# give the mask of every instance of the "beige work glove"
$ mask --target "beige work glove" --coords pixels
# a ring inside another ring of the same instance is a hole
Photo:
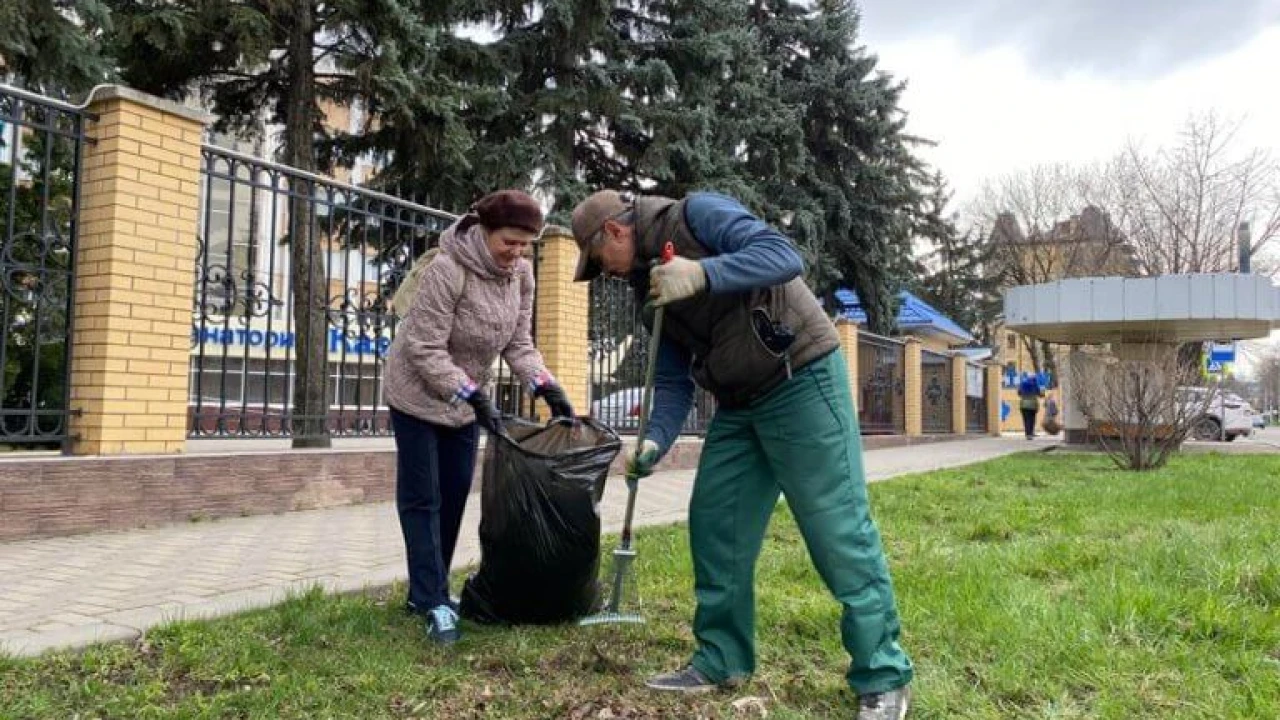
[[[650,298],[656,306],[661,306],[691,297],[704,291],[707,286],[707,278],[704,270],[698,261],[676,256],[665,263],[657,266],[650,271]]]

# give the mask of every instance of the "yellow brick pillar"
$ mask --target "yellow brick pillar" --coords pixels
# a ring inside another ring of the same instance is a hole
[[[181,453],[186,440],[189,348],[199,205],[200,150],[206,118],[202,113],[122,87],[110,86],[96,92],[88,109],[98,117],[87,132],[98,142],[87,146],[84,154],[74,309],[74,331],[71,364],[71,406],[80,413],[71,421],[74,454]]]
[[[910,436],[923,436],[922,397],[922,347],[918,338],[908,336],[905,340],[904,357],[905,435]]]
[[[997,437],[1001,435],[1001,389],[1002,367],[999,363],[991,363],[984,368],[986,379],[987,428],[988,434]]]
[[[951,357],[952,415],[952,434],[967,434],[967,364],[966,357],[962,354],[956,354]]]
[[[549,369],[564,388],[577,413],[584,415],[589,411],[588,283],[575,283],[573,279],[578,259],[578,248],[569,229],[558,226],[548,226],[543,233],[539,254],[536,306],[536,340]]]
[[[858,332],[858,325],[848,320],[842,319],[836,321],[836,327],[840,342],[841,349],[846,361],[848,381],[856,413],[859,397]]]

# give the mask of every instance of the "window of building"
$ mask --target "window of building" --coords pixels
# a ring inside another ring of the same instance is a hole
[[[215,408],[241,404],[244,398],[244,367],[242,358],[217,355],[207,355],[203,358],[197,353],[191,356],[191,378],[189,384],[189,403],[204,408]]]
[[[385,408],[382,399],[382,368],[373,362],[365,363],[349,362],[344,364],[334,363],[330,365],[330,384],[334,406],[349,409],[362,409]]]
[[[269,363],[263,358],[223,357],[219,354],[200,357],[198,353],[192,356],[189,400],[192,405],[198,404],[206,408],[274,407],[283,408],[289,403],[292,393],[292,363],[285,359],[272,359]]]
[[[265,359],[250,358],[245,376],[245,388],[246,405],[253,406],[286,407],[291,399],[293,389],[291,363],[283,359],[272,359],[269,364]]]
[[[245,278],[258,272],[258,252],[264,227],[262,205],[270,201],[268,192],[253,187],[254,182],[261,182],[247,164],[239,163],[233,164],[217,157],[206,166],[207,174],[202,177],[201,194],[201,211],[198,217],[198,232],[204,244],[203,265],[221,277],[229,277],[238,286]],[[229,304],[236,301],[225,296],[228,286],[222,283],[207,283],[204,289],[228,311],[235,312]],[[242,152],[250,152],[253,148],[229,135],[214,134],[211,144]]]

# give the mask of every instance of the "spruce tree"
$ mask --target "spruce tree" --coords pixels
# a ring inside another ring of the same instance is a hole
[[[935,173],[930,180],[929,189],[917,227],[917,237],[925,246],[912,287],[920,297],[972,333],[983,343],[990,343],[994,325],[1000,311],[999,278],[993,269],[992,249],[982,233],[972,230],[962,233],[957,228],[954,215],[946,214],[951,194],[941,173]]]
[[[824,0],[813,6],[787,0],[639,0],[622,5],[563,0],[542,4],[480,1],[459,11],[468,20],[490,22],[498,35],[492,43],[458,53],[451,65],[459,82],[493,89],[493,94],[466,107],[471,129],[465,176],[477,182],[472,195],[507,184],[536,185],[555,206],[553,218],[564,222],[573,203],[595,188],[607,187],[680,196],[691,190],[708,189],[729,193],[795,238],[806,257],[809,282],[821,293],[849,283],[865,301],[873,331],[892,331],[895,294],[910,274],[911,238],[918,215],[924,171],[898,105],[903,86],[878,70],[876,59],[857,46],[857,13],[847,0]],[[431,154],[421,139],[402,131],[402,142],[388,144],[391,167],[387,173],[430,197],[460,197],[448,173],[421,171],[430,163],[407,160]]]
[[[671,0],[637,5],[637,20],[617,64],[632,73],[616,72],[617,83],[627,91],[629,117],[615,120],[609,137],[630,184],[677,197],[693,189],[712,189],[730,193],[795,239],[806,257],[808,283],[821,293],[845,283],[852,285],[866,301],[873,331],[892,331],[896,293],[911,272],[911,237],[918,215],[924,166],[912,155],[916,141],[905,133],[905,118],[897,106],[902,86],[876,70],[876,60],[856,46],[857,16],[851,4],[832,0],[812,7],[786,0],[759,0],[749,5],[722,0]],[[636,77],[652,80],[648,85],[633,82]]]
[[[9,0],[0,4],[0,77],[8,75],[19,84],[32,90],[59,97],[81,93],[112,77],[112,65],[105,56],[102,41],[104,34],[111,30],[110,13],[101,0]]]
[[[679,197],[693,190],[708,189],[731,194],[765,216],[783,198],[771,197],[764,181],[794,177],[803,169],[805,153],[796,108],[785,105],[776,91],[776,77],[770,74],[760,37],[747,18],[750,6],[733,0],[669,0],[648,5],[646,23],[637,23],[625,62],[631,76],[648,82],[632,82],[627,89],[631,100],[631,124],[617,123],[614,145],[641,184],[660,194]]]
[[[507,186],[537,191],[559,211],[555,219],[566,223],[568,210],[596,186],[627,175],[612,151],[604,119],[624,116],[625,101],[615,83],[612,67],[624,41],[617,28],[628,11],[619,6],[581,0],[554,0],[537,4],[499,1],[454,7],[449,20],[479,23],[494,29],[498,37],[486,44],[451,36],[442,57],[442,72],[471,93],[460,106],[469,134],[466,147],[449,169],[433,171],[428,157],[432,152],[414,132],[376,141],[388,161],[384,179],[425,196],[463,206],[480,195]],[[390,126],[396,119],[384,118]]]
[[[896,294],[909,275],[912,253],[910,241],[921,200],[922,164],[912,152],[917,141],[905,132],[906,117],[898,105],[903,86],[878,69],[876,58],[857,45],[858,14],[848,0],[821,0],[810,10],[790,0],[766,0],[760,3],[760,22],[774,58],[768,63],[782,75],[778,87],[786,101],[802,109],[802,123],[809,162],[805,173],[795,182],[811,204],[804,207],[813,231],[795,233],[810,249],[810,257],[827,259],[811,271],[811,281],[819,292],[829,292],[837,282],[853,286],[867,312],[870,331],[885,334],[894,330]]]

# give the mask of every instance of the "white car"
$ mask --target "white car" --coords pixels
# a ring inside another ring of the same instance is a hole
[[[1240,422],[1248,424],[1248,431],[1244,433],[1236,433],[1236,436],[1242,435],[1250,436],[1258,426],[1257,421],[1259,414],[1250,403],[1235,393],[1228,393],[1224,397],[1229,419],[1233,411],[1237,411],[1241,415]],[[1229,420],[1228,430],[1231,431],[1231,424]]]
[[[1207,406],[1204,413],[1194,424],[1191,431],[1191,438],[1202,441],[1233,441],[1238,437],[1250,435],[1254,429],[1253,417],[1255,413],[1250,405],[1236,394],[1227,392],[1217,394]],[[1186,387],[1179,390],[1185,394],[1187,402],[1193,403],[1198,407],[1204,406],[1206,393],[1212,392],[1207,388],[1199,387]]]
[[[643,387],[630,387],[619,390],[591,403],[591,416],[620,433],[624,434],[638,432],[643,396]],[[697,390],[693,398],[690,409],[683,426],[682,433],[688,435],[704,435],[707,422],[714,412],[714,401],[708,392]]]
[[[631,431],[638,430],[639,421],[644,390],[641,386],[621,389],[591,403],[591,416],[597,420],[617,431]]]

